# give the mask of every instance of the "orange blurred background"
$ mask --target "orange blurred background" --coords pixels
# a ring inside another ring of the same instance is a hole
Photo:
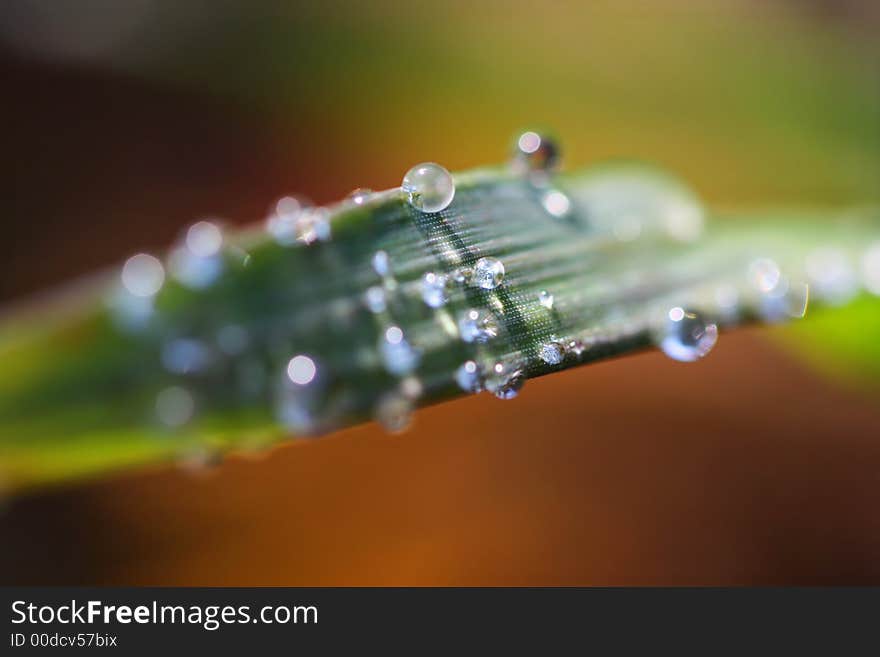
[[[6,237],[0,300],[9,301],[114,262],[139,249],[159,249],[196,217],[216,214],[241,225],[262,218],[273,199],[296,190],[324,203],[362,185],[378,189],[396,185],[409,164],[429,158],[456,170],[502,160],[511,133],[526,125],[551,125],[561,136],[570,168],[621,154],[651,160],[684,176],[712,206],[775,204],[819,207],[880,201],[880,14],[873,2],[685,1],[658,3],[442,3],[258,3],[84,2],[74,10],[27,0],[13,0],[0,9],[0,63],[5,91],[0,113],[5,127],[2,225]],[[4,584],[388,585],[751,584],[880,583],[880,457],[878,388],[860,378],[818,370],[787,344],[791,331],[775,328],[725,334],[710,359],[686,366],[651,353],[532,380],[514,402],[481,395],[422,410],[408,434],[391,437],[372,425],[282,447],[260,457],[235,457],[205,472],[168,468],[133,472],[8,501],[0,519],[0,575]]]

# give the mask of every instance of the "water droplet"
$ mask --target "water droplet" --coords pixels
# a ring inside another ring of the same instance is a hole
[[[541,196],[541,202],[545,210],[554,217],[558,218],[562,218],[568,215],[571,209],[571,202],[567,195],[558,190],[549,190]]]
[[[171,386],[160,391],[157,396],[155,408],[158,419],[168,427],[180,427],[190,421],[194,414],[195,404],[191,393],[184,388],[177,386]]]
[[[482,388],[482,372],[480,367],[474,360],[469,360],[464,363],[456,370],[455,377],[456,382],[463,391],[474,393],[479,392]]]
[[[420,211],[428,213],[440,212],[448,207],[452,201],[455,193],[455,186],[450,172],[438,164],[429,162],[417,165],[409,170],[403,179],[401,188],[406,195],[410,205]]]
[[[169,267],[175,278],[187,287],[194,289],[203,289],[209,286],[219,277],[223,270],[223,260],[219,251],[206,256],[199,255],[196,251],[191,250],[187,244],[172,250],[169,256]],[[205,244],[200,244],[198,248],[202,250]]]
[[[156,295],[163,285],[165,278],[164,266],[156,257],[148,254],[142,253],[131,257],[127,260],[122,269],[121,276],[122,284],[129,293],[137,297],[146,298]]]
[[[163,345],[161,352],[161,361],[164,367],[170,372],[183,375],[196,373],[202,371],[210,364],[211,356],[209,349],[202,341],[191,338],[176,338]]]
[[[223,235],[221,229],[214,223],[207,221],[200,221],[189,227],[185,239],[186,248],[195,256],[201,258],[209,258],[219,254],[223,244]]]
[[[547,365],[559,365],[563,361],[565,353],[563,345],[555,341],[542,344],[539,350],[539,356]]]
[[[553,309],[554,301],[554,295],[550,293],[546,290],[541,290],[538,294],[538,300],[541,306],[549,310]]]
[[[837,248],[825,247],[812,252],[807,256],[805,268],[813,294],[818,298],[832,305],[841,305],[851,300],[858,292],[858,279],[856,271],[847,254]]]
[[[772,323],[782,322],[791,319],[802,318],[805,314],[809,300],[809,286],[804,283],[790,283],[787,279],[783,279],[771,292],[762,295],[759,309],[762,320]]]
[[[771,292],[779,283],[781,279],[781,272],[779,267],[774,261],[767,258],[761,258],[756,260],[749,265],[749,278],[758,290],[764,293]]]
[[[356,205],[362,205],[370,199],[373,194],[373,190],[366,188],[357,188],[350,193],[347,198]]]
[[[459,333],[463,341],[469,343],[475,342],[479,343],[483,343],[487,342],[498,335],[499,329],[498,324],[494,316],[486,310],[470,309],[464,312],[461,316],[458,323]]]
[[[698,313],[691,311],[687,311],[680,307],[675,307],[669,311],[660,343],[660,347],[665,354],[675,360],[683,362],[693,362],[708,354],[717,342],[718,336],[717,325],[706,320]]]
[[[388,393],[381,398],[377,404],[375,413],[377,421],[390,433],[396,434],[405,431],[412,423],[413,404],[408,398],[396,393]]]
[[[871,293],[880,297],[880,242],[874,242],[866,250],[862,258],[862,267],[863,281],[866,289]]]
[[[519,393],[525,383],[525,375],[522,370],[513,366],[499,362],[494,365],[491,375],[486,382],[487,387],[498,399],[507,400],[515,398]]]
[[[295,217],[303,210],[312,206],[311,201],[303,196],[295,195],[288,195],[278,200],[275,205],[274,212],[278,215]]]
[[[422,298],[426,305],[432,308],[439,308],[445,305],[448,301],[447,288],[449,280],[447,275],[443,274],[436,274],[432,272],[427,272],[422,279],[421,288]]]
[[[585,351],[589,349],[589,342],[579,339],[574,339],[570,340],[567,346],[567,351],[577,357],[580,357]]]
[[[501,283],[505,275],[505,269],[503,264],[500,260],[490,257],[483,257],[476,261],[473,270],[473,274],[470,283],[484,289],[489,290],[497,288]]]
[[[390,265],[390,259],[388,255],[383,249],[375,253],[372,258],[371,263],[374,270],[380,277],[384,278],[390,276],[391,272]]]
[[[310,207],[310,203],[304,199],[291,196],[287,196],[281,199],[276,203],[275,210],[267,219],[266,228],[276,242],[284,246],[294,245],[298,238],[298,224],[300,216],[306,208]]]
[[[317,368],[313,359],[305,355],[297,355],[290,360],[287,366],[287,375],[291,382],[297,385],[302,386],[307,385],[314,380],[317,372]]]
[[[385,290],[379,286],[372,286],[367,289],[364,295],[364,302],[369,311],[375,314],[383,313],[386,309],[387,303]]]
[[[549,172],[557,168],[560,160],[560,150],[555,140],[533,131],[528,131],[521,134],[516,141],[514,160],[514,165],[517,170],[528,172]]]
[[[331,237],[331,224],[329,218],[329,212],[326,208],[320,207],[306,209],[297,216],[295,222],[295,230],[296,240],[307,245],[319,241],[328,241]]]
[[[411,373],[418,366],[421,356],[418,350],[409,344],[400,328],[396,326],[390,326],[385,331],[379,341],[379,347],[385,369],[391,374],[397,376],[404,376]]]

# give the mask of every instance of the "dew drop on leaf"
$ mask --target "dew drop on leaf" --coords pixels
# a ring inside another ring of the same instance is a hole
[[[401,188],[411,206],[420,211],[428,213],[440,212],[448,207],[454,198],[455,188],[452,176],[449,171],[438,164],[429,162],[417,165],[410,169],[403,178]]]
[[[660,342],[660,348],[668,357],[681,362],[693,362],[708,354],[717,342],[718,336],[717,326],[713,323],[706,320],[701,314],[678,307],[674,307],[668,312]]]

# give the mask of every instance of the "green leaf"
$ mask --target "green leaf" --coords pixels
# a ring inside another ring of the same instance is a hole
[[[30,308],[10,311],[0,331],[0,476],[11,489],[25,489],[121,467],[178,459],[206,458],[229,449],[260,449],[289,435],[317,435],[378,416],[393,429],[405,425],[410,408],[466,394],[458,382],[464,377],[502,397],[514,395],[523,381],[574,366],[651,347],[670,334],[670,309],[692,313],[698,330],[801,314],[811,254],[834,244],[835,253],[856,268],[867,244],[880,238],[880,215],[873,209],[838,214],[770,211],[724,216],[705,225],[701,205],[686,187],[664,173],[636,165],[615,164],[561,176],[521,175],[504,166],[457,174],[455,201],[442,212],[426,214],[412,209],[399,189],[373,194],[362,205],[348,199],[324,210],[302,212],[289,222],[299,239],[283,240],[259,227],[225,234],[222,249],[212,256],[211,231],[174,247],[166,259],[167,279],[155,298],[132,295],[114,271]],[[464,279],[482,257],[502,262],[506,274],[500,286],[487,290]],[[445,304],[434,308],[423,299],[423,277],[429,273],[450,278]],[[471,311],[486,342],[462,340],[462,329],[473,329]],[[388,255],[389,272],[375,266],[378,252]],[[325,218],[333,235],[322,240]]]

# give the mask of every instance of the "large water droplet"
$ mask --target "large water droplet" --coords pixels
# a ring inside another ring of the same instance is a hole
[[[543,362],[549,365],[557,365],[561,364],[564,358],[565,352],[563,345],[555,341],[542,344],[539,350],[539,356]]]
[[[455,377],[456,382],[462,390],[473,393],[478,392],[482,389],[482,372],[480,367],[474,360],[469,360],[464,363],[456,370]]]
[[[424,276],[421,283],[421,289],[422,297],[426,305],[432,308],[439,308],[445,305],[448,301],[447,288],[449,281],[448,276],[444,274],[436,274],[432,272],[428,272]]]
[[[410,426],[412,421],[413,405],[411,400],[400,394],[396,393],[388,393],[381,398],[378,403],[375,410],[376,420],[390,433],[394,434],[403,432]]]
[[[500,260],[490,257],[483,257],[476,262],[473,268],[473,273],[470,282],[471,284],[487,290],[491,290],[497,288],[501,283],[505,275],[505,269],[503,264]]]
[[[453,179],[449,171],[438,164],[429,162],[417,165],[409,170],[404,177],[401,186],[402,190],[407,196],[408,203],[417,210],[428,213],[440,212],[448,207],[454,198],[455,190]]]
[[[549,172],[557,168],[560,160],[560,150],[556,141],[549,137],[533,131],[528,131],[521,134],[516,140],[514,158],[514,166],[518,171],[539,172]]]
[[[499,362],[494,365],[490,376],[486,379],[486,386],[494,395],[500,399],[507,400],[515,398],[524,385],[526,378],[524,372],[520,369],[512,365]]]
[[[142,253],[131,257],[127,260],[122,269],[121,276],[122,284],[129,293],[137,297],[146,298],[156,295],[162,287],[165,277],[164,267],[157,258],[148,254]]]
[[[390,326],[384,332],[379,341],[379,347],[385,369],[391,374],[397,376],[404,376],[410,373],[418,366],[421,357],[419,351],[408,342],[400,328],[396,326]]]
[[[705,356],[716,344],[718,336],[717,326],[703,318],[699,313],[685,310],[679,306],[669,310],[660,343],[660,347],[665,354],[675,360],[683,362],[693,362]]]
[[[488,311],[481,309],[468,309],[461,316],[458,323],[459,332],[462,340],[468,343],[476,342],[481,343],[487,342],[498,335],[499,328],[495,317]]]

